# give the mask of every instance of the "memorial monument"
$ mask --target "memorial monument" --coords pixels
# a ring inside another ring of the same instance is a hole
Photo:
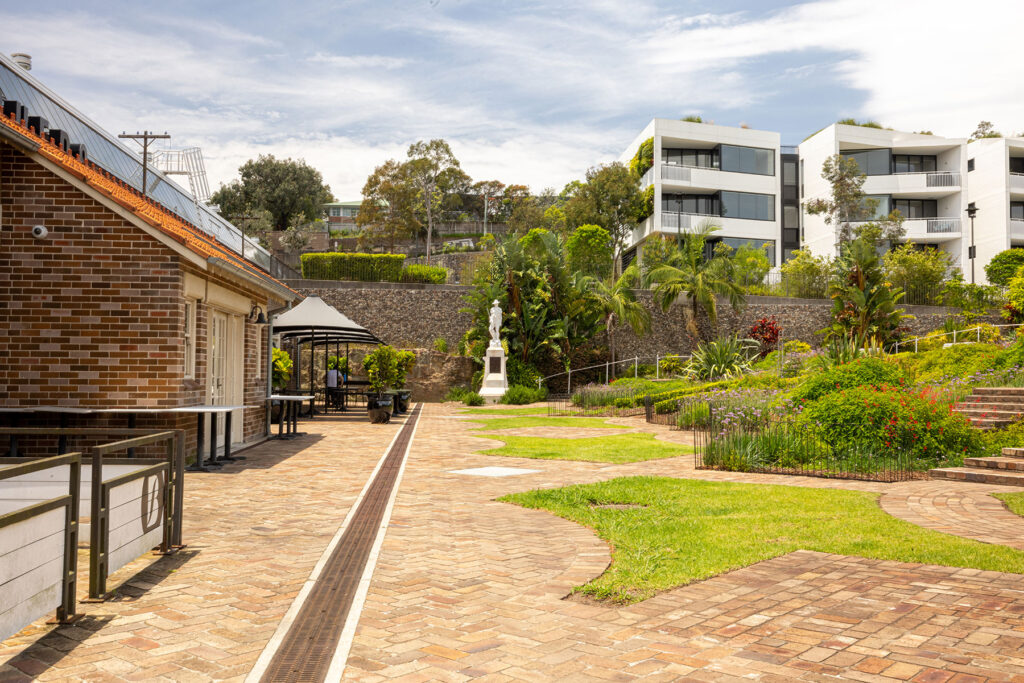
[[[496,403],[504,394],[508,388],[506,369],[506,357],[501,343],[500,336],[502,313],[498,300],[494,300],[493,305],[489,312],[489,325],[490,341],[484,357],[484,371],[482,384],[479,393],[488,403]]]

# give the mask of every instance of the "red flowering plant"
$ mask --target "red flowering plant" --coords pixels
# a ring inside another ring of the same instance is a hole
[[[747,337],[756,341],[759,345],[759,357],[763,358],[776,348],[781,333],[781,329],[774,316],[759,319],[748,331]]]
[[[809,404],[797,419],[837,451],[852,449],[868,449],[881,456],[908,455],[915,468],[926,469],[938,463],[960,463],[963,457],[979,454],[983,447],[982,435],[965,417],[950,410],[949,397],[930,388],[918,389],[887,385],[879,387],[855,387],[827,394]]]

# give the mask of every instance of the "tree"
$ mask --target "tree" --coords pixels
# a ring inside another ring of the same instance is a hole
[[[782,275],[783,295],[801,298],[812,298],[816,299],[825,298],[829,287],[833,265],[830,257],[816,257],[808,250],[796,250],[789,259],[779,267]]]
[[[996,285],[1008,286],[1017,273],[1020,267],[1024,265],[1024,249],[1018,248],[1011,248],[998,253],[991,260],[984,268],[988,281]]]
[[[641,193],[639,187],[639,178],[626,167],[618,162],[589,169],[586,174],[586,182],[573,188],[573,195],[567,200],[565,211],[568,227],[573,228],[586,224],[596,224],[608,231],[612,238],[616,263],[620,262],[625,242],[635,225],[641,202]]]
[[[608,342],[609,354],[613,367],[616,360],[616,353],[614,332],[617,323],[626,323],[639,336],[647,333],[650,329],[650,316],[642,304],[637,301],[633,290],[639,278],[639,270],[635,263],[629,266],[617,280],[613,281],[587,276],[584,285],[593,298],[603,317]]]
[[[433,228],[437,213],[447,194],[458,185],[464,183],[468,177],[462,171],[458,162],[447,143],[442,139],[434,139],[427,142],[421,141],[411,144],[407,153],[408,159],[407,163],[410,180],[417,190],[416,203],[426,219],[426,261],[430,265]]]
[[[995,130],[993,125],[990,121],[981,120],[976,129],[970,136],[969,141],[973,141],[985,138],[1002,138],[1002,134]]]
[[[480,219],[485,222],[492,222],[500,214],[501,206],[501,198],[505,185],[499,181],[495,180],[479,181],[471,185],[471,191],[475,197],[479,197],[480,203]]]
[[[866,178],[855,160],[837,153],[826,159],[822,168],[822,177],[831,185],[831,197],[810,199],[804,206],[810,215],[823,215],[825,224],[833,227],[837,251],[850,241],[863,236],[879,244],[884,241],[896,241],[904,236],[902,215],[897,211],[874,221],[879,202],[865,196],[862,188]]]
[[[724,247],[730,252],[722,254],[732,259],[737,282],[746,287],[752,285],[761,285],[771,268],[771,264],[765,250],[772,248],[768,245],[759,247],[749,243],[744,243],[734,251],[724,243],[720,243],[716,248]]]
[[[396,238],[415,235],[420,226],[414,211],[417,190],[412,181],[408,164],[389,160],[382,165],[377,167],[367,180],[362,190],[363,199],[355,223],[363,229],[363,233],[373,242],[387,242],[390,252],[394,251]]]
[[[297,216],[311,222],[322,214],[322,205],[334,199],[329,188],[324,182],[321,174],[301,160],[284,159],[280,160],[271,155],[261,155],[255,160],[249,160],[239,168],[240,179],[220,188],[211,198],[211,203],[218,205],[229,220],[238,215],[244,216],[265,211],[269,213],[273,230],[284,231],[294,224]]]
[[[569,267],[574,271],[603,280],[611,276],[613,258],[611,237],[606,229],[596,225],[583,225],[575,229],[569,237],[566,244],[568,255]]]
[[[672,258],[678,254],[678,245],[675,237],[667,237],[656,232],[643,242],[641,257],[641,274],[643,282],[649,282],[651,273],[658,268],[671,262]]]
[[[705,245],[708,237],[720,228],[706,222],[695,231],[685,234],[677,256],[671,262],[656,269],[650,274],[650,280],[655,283],[654,298],[666,312],[680,297],[685,297],[689,305],[684,311],[687,317],[686,323],[688,331],[695,337],[699,336],[696,320],[699,310],[703,309],[713,327],[717,327],[717,295],[727,296],[734,310],[738,312],[745,303],[743,290],[735,280],[734,266],[731,260],[720,255],[705,258]]]
[[[898,331],[904,317],[903,312],[897,305],[904,295],[903,290],[886,282],[875,244],[864,238],[852,241],[845,245],[836,264],[838,279],[830,288],[833,321],[826,335],[831,339],[837,338],[853,340],[861,348],[872,340],[882,343],[889,341]]]
[[[883,260],[885,279],[892,284],[901,286],[905,292],[905,299],[914,304],[933,304],[942,292],[942,286],[952,266],[952,260],[949,254],[933,247],[919,249],[911,243],[901,245],[885,254]]]

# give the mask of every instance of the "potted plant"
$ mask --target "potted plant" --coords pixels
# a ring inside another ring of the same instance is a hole
[[[393,346],[381,345],[363,358],[363,367],[367,374],[370,389],[367,393],[367,404],[369,420],[373,423],[389,423],[393,402],[393,398],[384,394],[388,388],[394,384],[397,372],[397,354]]]
[[[396,353],[396,372],[394,384],[396,401],[395,412],[403,413],[407,411],[411,392],[404,389],[405,384],[408,374],[415,365],[417,359],[415,353],[407,350],[401,350]]]
[[[289,354],[284,350],[277,348],[272,348],[272,371],[271,384],[272,388],[275,392],[279,392],[283,390],[287,387],[290,380],[293,368],[293,362]],[[280,417],[280,413],[282,409],[282,405],[273,405],[271,413],[271,418],[272,422],[276,422]]]

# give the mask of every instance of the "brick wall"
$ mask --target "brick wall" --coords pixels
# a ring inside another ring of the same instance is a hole
[[[252,300],[266,300],[259,292],[198,269],[145,232],[12,147],[0,143],[0,317],[0,358],[0,406],[41,405],[159,408],[206,403],[207,327],[211,307],[201,302],[196,308],[196,379],[184,378],[184,272],[190,272]],[[244,323],[243,392],[245,403],[254,407],[245,411],[244,434],[247,441],[264,432],[265,370],[257,371],[257,358],[266,358],[265,328]],[[140,418],[138,426],[187,428],[194,441],[195,416]],[[34,240],[30,229],[40,223],[50,231],[47,239]],[[126,426],[123,416],[101,420],[112,426]]]

